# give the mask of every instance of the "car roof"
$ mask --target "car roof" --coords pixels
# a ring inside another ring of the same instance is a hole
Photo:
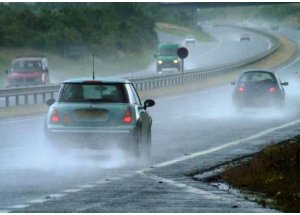
[[[187,35],[186,38],[194,38],[194,35]]]
[[[68,79],[62,82],[65,83],[78,83],[91,82],[96,82],[98,81],[102,83],[131,83],[130,81],[125,79],[113,77],[95,77],[95,79],[94,79],[91,77],[80,77],[76,78]]]
[[[246,73],[254,72],[269,73],[275,75],[275,73],[270,70],[252,69],[253,70],[248,70],[241,73],[241,75],[245,74]]]
[[[34,60],[32,61],[37,60],[42,60],[47,58],[44,57],[16,57],[16,58],[12,60],[14,61],[29,61]]]

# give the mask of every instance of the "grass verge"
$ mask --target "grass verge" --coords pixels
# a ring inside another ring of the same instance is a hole
[[[293,213],[300,212],[300,135],[291,140],[286,140],[279,144],[272,144],[256,155],[244,164],[226,169],[221,175],[222,180],[226,181],[236,188],[253,192],[256,192],[256,201],[264,206],[269,206],[283,212]],[[262,195],[257,195],[257,192],[262,193]]]
[[[201,42],[210,42],[214,41],[214,38],[209,34],[203,31],[200,31],[192,29],[166,23],[157,23],[156,25],[157,31],[162,31],[170,34],[179,36],[183,38],[184,38],[188,35],[194,35],[196,39],[197,40]]]

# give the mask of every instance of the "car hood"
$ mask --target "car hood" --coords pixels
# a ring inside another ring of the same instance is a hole
[[[175,54],[174,56],[170,55],[171,56],[158,56],[158,60],[169,61],[173,61],[174,59],[178,59],[178,58]]]

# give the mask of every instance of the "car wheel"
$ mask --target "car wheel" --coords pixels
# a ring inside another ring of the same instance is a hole
[[[131,156],[135,158],[139,158],[140,156],[140,150],[141,140],[142,142],[141,137],[141,133],[138,129],[135,134],[132,136],[131,141],[128,142],[128,148],[126,150],[129,154],[129,156]]]
[[[152,143],[151,134],[151,129],[150,129],[146,138],[145,138],[146,140],[141,142],[141,156],[142,158],[146,158],[146,159],[150,158],[151,154],[151,141]]]

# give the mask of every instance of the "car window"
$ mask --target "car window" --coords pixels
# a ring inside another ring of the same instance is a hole
[[[128,101],[126,94],[125,95],[123,84],[105,84],[101,83],[93,84],[87,83],[89,84],[75,83],[65,83],[60,98],[61,103],[62,102],[94,102],[117,103],[127,103]]]
[[[131,102],[135,104],[141,105],[141,102],[139,97],[133,85],[131,84],[126,84],[128,95],[130,99]]]
[[[240,80],[242,82],[261,82],[265,81],[274,82],[275,80],[273,75],[269,73],[257,72],[251,72],[243,74]]]
[[[42,62],[40,61],[16,61],[14,62],[13,63],[12,68],[18,70],[29,71],[38,70],[42,68]]]

